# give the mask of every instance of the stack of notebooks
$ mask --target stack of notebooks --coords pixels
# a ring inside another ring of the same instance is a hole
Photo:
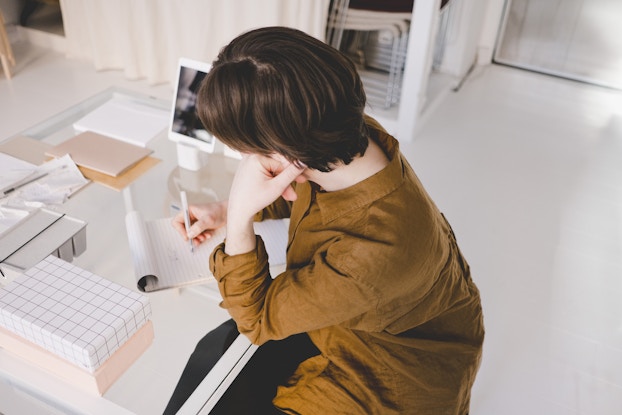
[[[45,152],[45,156],[59,158],[68,154],[81,171],[84,176],[89,179],[117,190],[121,190],[139,176],[160,161],[150,156],[153,151],[147,148],[141,147],[104,135],[90,131],[85,131],[55,146],[48,148]]]
[[[154,337],[149,300],[146,296],[126,288],[53,256],[49,256],[0,290],[0,347],[17,356],[88,392],[102,395],[150,345]]]

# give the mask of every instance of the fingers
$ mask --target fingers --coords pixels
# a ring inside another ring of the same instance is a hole
[[[294,165],[295,164],[290,164],[279,176],[284,175],[283,180],[287,182],[287,187],[283,191],[281,195],[285,200],[290,201],[294,201],[297,199],[297,195],[294,189],[291,184],[293,182],[302,174],[305,168],[304,166],[299,167]]]
[[[301,165],[300,167],[292,163],[289,163],[282,172],[278,174],[275,178],[280,184],[284,185],[288,185],[295,181],[296,178],[302,174],[306,167],[307,166]]]
[[[188,234],[187,233],[188,238],[197,238],[197,237],[205,232],[210,230],[208,225],[201,221],[202,220],[198,220],[191,224]]]
[[[183,214],[177,214],[172,221],[172,225],[183,238],[185,240],[191,239],[196,243],[194,244],[199,244],[211,238],[215,230],[200,220],[194,221],[191,226],[188,233],[186,231],[183,216]]]
[[[184,239],[184,240],[188,240],[188,238],[185,227],[184,218],[183,212],[179,213],[173,217],[172,221],[172,225]]]
[[[223,226],[226,222],[226,211],[227,201],[221,201],[202,205],[189,205],[189,212],[191,225],[188,232],[186,231],[183,212],[180,212],[173,217],[171,222],[173,227],[185,240],[192,239],[195,244],[200,244],[213,236],[215,230]]]
[[[307,168],[304,165],[298,166],[286,160],[279,168],[279,170],[270,180],[272,186],[280,190],[281,196],[288,200],[292,201],[296,199],[296,194],[291,185],[303,172]]]
[[[282,192],[281,197],[286,200],[289,201],[294,201],[297,199],[297,195],[295,190],[294,189],[291,185],[288,185],[286,189]]]
[[[200,244],[206,241],[212,237],[214,233],[214,230],[210,229],[211,230],[206,230],[193,237],[193,240],[195,244],[196,245]]]

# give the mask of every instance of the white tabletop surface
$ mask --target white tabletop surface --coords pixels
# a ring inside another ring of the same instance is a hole
[[[40,413],[72,413],[115,414],[122,413],[151,414],[162,413],[190,354],[199,340],[210,330],[228,318],[226,311],[219,307],[217,301],[192,288],[159,291],[148,294],[152,306],[155,337],[152,345],[112,386],[102,397],[90,395],[12,356],[0,348],[0,413],[13,414],[15,401],[34,401],[32,408],[42,408]],[[218,154],[208,155],[206,167],[197,173],[177,168],[175,143],[168,141],[165,130],[149,143],[154,157],[163,160],[122,191],[116,191],[93,182],[56,209],[87,222],[87,251],[74,259],[74,264],[132,289],[137,287],[126,232],[124,219],[128,209],[138,209],[148,220],[172,215],[171,204],[176,204],[180,189],[187,190],[190,203],[226,198],[230,182],[237,162]],[[54,145],[75,134],[70,124],[86,112],[120,91],[106,91],[92,99],[77,105],[27,131],[22,134]],[[155,105],[168,106],[165,102],[152,100]]]

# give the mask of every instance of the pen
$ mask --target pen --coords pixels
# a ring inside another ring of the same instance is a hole
[[[181,203],[184,216],[184,220],[185,228],[187,235],[189,234],[190,230],[190,218],[186,192],[182,190],[180,193]],[[189,238],[190,248],[191,252],[193,252],[193,247],[192,238]]]
[[[10,188],[3,191],[3,197],[16,190],[22,187],[35,181],[48,175],[48,172],[44,172],[42,173],[35,174],[32,176],[27,177],[24,181],[23,181]]]

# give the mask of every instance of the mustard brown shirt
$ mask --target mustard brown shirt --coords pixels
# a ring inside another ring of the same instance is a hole
[[[462,415],[468,413],[470,393],[480,361],[484,332],[479,293],[471,278],[468,265],[459,251],[453,232],[400,152],[397,141],[371,122],[372,137],[384,150],[391,161],[383,170],[349,188],[333,192],[321,192],[317,185],[309,182],[296,184],[297,199],[292,205],[281,199],[263,211],[263,218],[290,217],[287,269],[273,280],[270,274],[265,248],[259,236],[255,251],[228,257],[222,244],[212,254],[210,265],[223,297],[222,305],[236,321],[239,331],[257,345],[305,331],[321,353],[301,363],[286,385],[279,387],[273,403],[284,412],[294,414],[399,414]]]

